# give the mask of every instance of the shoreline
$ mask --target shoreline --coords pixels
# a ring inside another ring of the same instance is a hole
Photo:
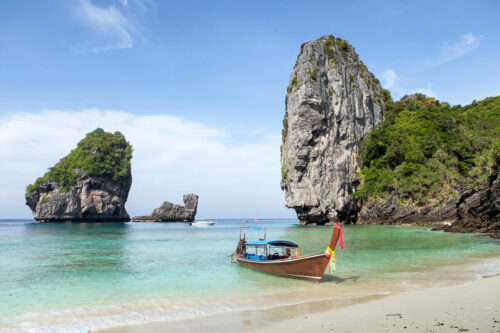
[[[319,331],[330,332],[448,332],[500,332],[500,299],[495,292],[500,284],[500,273],[492,275],[483,275],[479,279],[449,286],[441,286],[381,295],[371,295],[349,300],[325,300],[308,302],[265,309],[236,311],[203,317],[173,321],[153,322],[145,324],[116,327],[96,331],[102,333],[131,333],[144,332],[149,333],[161,331],[178,332],[186,332],[197,331],[222,333],[227,332],[274,332],[278,331],[295,332],[315,332]]]

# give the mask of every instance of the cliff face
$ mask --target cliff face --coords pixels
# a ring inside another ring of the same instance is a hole
[[[410,223],[422,225],[434,225],[436,230],[440,230],[456,232],[475,232],[488,233],[495,238],[499,238],[500,234],[500,180],[497,172],[492,172],[486,182],[475,187],[464,187],[457,190],[458,194],[444,203],[438,200],[432,201],[425,205],[420,206],[411,201],[407,202],[400,199],[396,191],[387,199],[370,200],[362,206],[357,223],[362,224],[393,224]]]
[[[63,158],[43,176],[38,178],[33,185],[28,185],[25,196],[27,204],[33,212],[35,220],[42,222],[59,222],[68,221],[91,222],[106,222],[129,221],[130,218],[125,209],[125,205],[132,182],[131,169],[132,147],[119,132],[111,133],[105,132],[101,129],[96,129],[79,142],[76,148]]]
[[[33,212],[34,219],[41,222],[60,222],[67,221],[90,222],[126,222],[131,220],[125,209],[125,205],[132,180],[130,176],[125,185],[119,185],[108,179],[98,176],[89,176],[84,172],[80,172],[75,185],[71,187],[69,191],[64,191],[61,185],[51,180],[47,180],[40,184],[38,188],[26,196],[26,202]]]
[[[452,202],[456,203],[457,211],[457,218],[454,223],[445,225],[438,229],[446,231],[459,232],[474,232],[489,233],[493,238],[500,239],[500,180],[497,172],[493,172],[489,177],[487,181],[476,188],[466,188],[461,192],[460,196]]]
[[[356,184],[358,142],[371,128],[383,120],[384,110],[384,93],[377,79],[369,72],[352,47],[345,41],[329,36],[303,44],[291,77],[286,98],[286,105],[281,152],[282,177],[281,186],[285,193],[287,207],[294,208],[301,224],[314,223],[322,224],[337,221],[352,221],[356,216],[357,208],[352,195]]]
[[[170,202],[166,201],[158,208],[154,209],[151,215],[147,216],[136,216],[133,220],[137,222],[192,222],[196,216],[198,201],[198,195],[194,194],[187,194],[183,196],[184,206],[174,204]]]

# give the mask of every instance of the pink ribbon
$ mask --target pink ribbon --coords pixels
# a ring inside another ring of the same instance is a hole
[[[343,228],[342,228],[336,224],[334,226],[335,229],[339,229],[340,231],[340,247],[343,251],[344,250],[343,235]]]

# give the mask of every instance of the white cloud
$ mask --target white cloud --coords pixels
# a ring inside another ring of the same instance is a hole
[[[432,88],[432,84],[429,82],[428,81],[426,87],[415,88],[414,91],[420,93],[424,94],[430,97],[438,98],[439,96],[436,91],[435,92]]]
[[[148,214],[165,200],[182,203],[182,194],[192,192],[200,194],[199,216],[210,217],[236,217],[257,215],[267,217],[293,216],[293,212],[284,208],[284,196],[279,187],[280,175],[279,154],[280,134],[259,129],[260,134],[251,141],[244,141],[222,130],[184,119],[167,115],[139,115],[117,111],[94,110],[77,111],[46,111],[38,113],[16,113],[0,116],[0,153],[3,158],[0,168],[0,210],[5,217],[30,217],[30,210],[24,204],[24,190],[26,185],[31,183],[70,151],[85,134],[98,127],[111,131],[120,130],[134,147],[134,157],[132,161],[133,183],[127,205],[130,215]]]
[[[399,100],[402,96],[417,93],[421,93],[426,95],[430,97],[439,98],[438,93],[432,89],[432,83],[427,81],[426,87],[408,88],[399,86],[397,83],[398,75],[394,70],[390,69],[382,72],[381,76],[384,82],[383,87],[390,90],[392,96],[394,100]]]
[[[479,46],[481,39],[485,36],[475,36],[471,33],[469,33],[461,36],[459,41],[454,44],[450,45],[446,42],[441,48],[440,53],[440,57],[436,60],[434,64],[437,65],[445,63],[455,59],[464,55],[472,51]]]
[[[137,15],[134,15],[134,8],[132,8],[127,0],[122,0],[117,2],[120,6],[113,4],[107,7],[102,7],[95,5],[89,0],[80,0],[80,4],[77,10],[79,17],[96,32],[96,37],[91,41],[86,43],[83,47],[84,50],[89,50],[96,53],[116,49],[124,49],[133,47],[134,42],[132,35],[138,30]],[[141,1],[136,1],[137,7],[144,9],[144,5]]]
[[[397,74],[392,70],[387,70],[382,73],[382,78],[385,82],[384,87],[387,89],[391,89],[394,85],[395,81],[397,78]]]

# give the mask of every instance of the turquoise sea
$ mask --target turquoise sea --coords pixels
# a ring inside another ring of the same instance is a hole
[[[337,249],[337,269],[333,277],[327,276],[324,282],[319,283],[276,277],[252,271],[229,262],[229,255],[235,250],[242,220],[218,220],[214,227],[192,227],[187,223],[83,223],[39,224],[29,220],[0,220],[0,332],[86,332],[115,326],[145,323],[154,321],[186,319],[239,310],[260,309],[317,300],[355,300],[363,297],[468,281],[487,275],[500,273],[500,243],[478,235],[432,232],[427,228],[408,226],[345,226],[344,233],[345,250]],[[286,239],[299,243],[301,254],[323,252],[331,237],[332,226],[299,227],[296,220],[262,220],[259,225],[266,226],[268,239]],[[255,231],[246,238],[258,237]]]

